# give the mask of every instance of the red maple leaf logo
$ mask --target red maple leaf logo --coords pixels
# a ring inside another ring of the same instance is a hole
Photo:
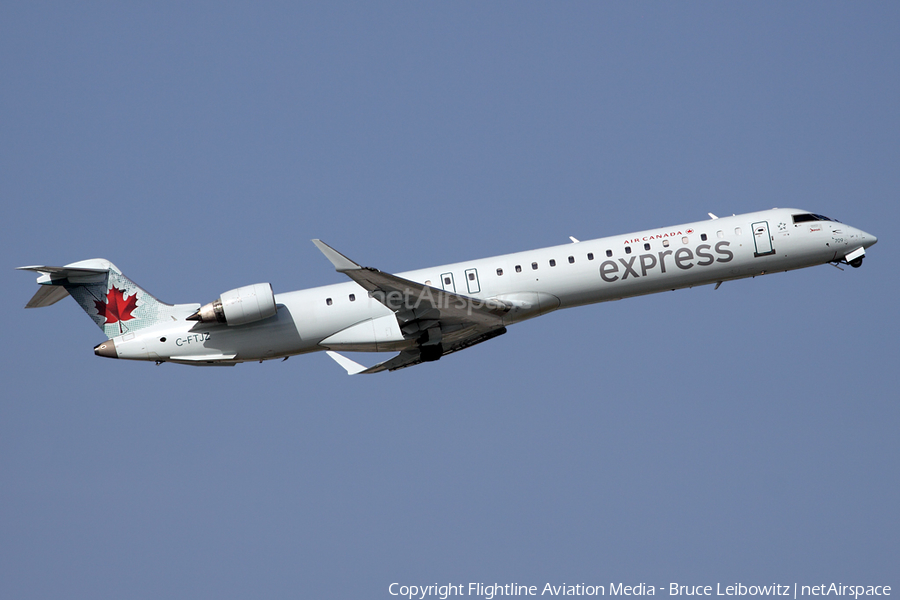
[[[108,291],[106,302],[95,300],[95,305],[99,315],[105,318],[107,324],[125,321],[135,318],[131,313],[137,308],[136,298],[136,294],[132,295],[126,300],[124,296],[124,291],[114,287]],[[122,328],[120,322],[120,332]]]

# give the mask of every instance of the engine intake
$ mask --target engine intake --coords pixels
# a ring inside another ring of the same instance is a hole
[[[271,283],[260,283],[227,291],[216,300],[203,306],[186,319],[192,321],[225,323],[230,326],[242,325],[268,318],[276,314],[277,309]]]

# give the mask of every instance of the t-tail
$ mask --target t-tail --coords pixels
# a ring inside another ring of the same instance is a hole
[[[161,302],[122,274],[116,266],[104,259],[89,259],[60,267],[48,266],[26,266],[18,269],[40,272],[37,282],[41,287],[26,305],[26,309],[49,306],[70,295],[109,338],[136,331],[156,324],[162,321],[183,319],[195,305],[171,305]]]

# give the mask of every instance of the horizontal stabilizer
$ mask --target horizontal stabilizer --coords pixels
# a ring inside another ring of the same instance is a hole
[[[97,268],[66,266],[53,266],[36,265],[32,266],[17,267],[17,270],[29,270],[40,274],[37,281],[41,286],[24,308],[37,308],[53,305],[70,294],[65,285],[80,285],[104,282],[109,272],[108,268]],[[97,267],[105,266],[95,260],[89,262],[98,263]]]
[[[109,268],[96,268],[45,266],[25,266],[23,267],[18,267],[17,270],[27,270],[37,272],[44,276],[38,279],[38,283],[55,283],[56,280],[68,280],[73,283],[88,283],[96,281],[101,277],[107,275]],[[99,260],[89,261],[92,262],[99,262]]]
[[[41,285],[38,290],[24,308],[35,308],[49,306],[54,304],[69,295],[68,291],[63,286]]]

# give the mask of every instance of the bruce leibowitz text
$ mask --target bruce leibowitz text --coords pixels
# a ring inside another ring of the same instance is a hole
[[[747,585],[742,583],[707,585],[687,585],[676,583],[657,587],[643,583],[632,585],[617,583],[592,585],[583,583],[575,584],[562,583],[556,584],[547,583],[541,586],[512,583],[489,583],[409,585],[394,582],[390,584],[388,591],[393,596],[423,600],[428,596],[445,600],[452,596],[474,596],[492,600],[498,597],[521,596],[606,596],[646,596],[667,593],[671,596],[787,596],[795,599],[801,596],[839,596],[852,597],[857,600],[862,596],[891,596],[891,587],[879,585],[846,585],[839,583],[812,585],[786,585],[774,583],[765,585]]]

